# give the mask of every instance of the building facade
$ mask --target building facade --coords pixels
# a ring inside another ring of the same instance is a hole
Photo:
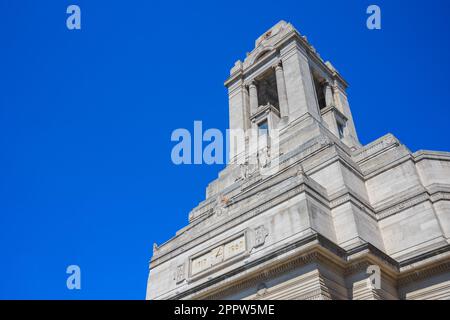
[[[163,245],[154,245],[147,290],[148,299],[450,299],[450,153],[430,151],[412,152],[390,133],[364,146],[359,142],[346,94],[347,83],[330,62],[324,62],[314,48],[291,24],[281,21],[256,40],[255,47],[242,62],[237,61],[225,83],[229,94],[230,129],[246,131],[243,150],[232,152],[230,163],[206,189],[206,199],[189,213],[189,224]],[[253,129],[265,138],[264,146],[251,153],[248,132]],[[277,169],[268,172],[261,169],[275,167]],[[275,140],[271,135],[272,130],[278,132]]]

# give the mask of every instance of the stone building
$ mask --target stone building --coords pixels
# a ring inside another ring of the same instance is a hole
[[[236,154],[231,157],[245,158],[240,164],[230,163],[206,189],[206,199],[189,213],[189,224],[164,244],[154,245],[146,299],[450,299],[450,153],[430,151],[412,152],[390,133],[364,146],[359,142],[346,94],[347,83],[330,62],[323,61],[314,48],[291,24],[281,21],[256,40],[255,47],[243,61],[236,62],[225,85],[229,91],[230,129],[262,128],[279,132],[278,148],[276,153],[270,148],[266,149],[269,163],[276,160],[278,169],[270,174],[263,174],[249,165],[245,155]]]

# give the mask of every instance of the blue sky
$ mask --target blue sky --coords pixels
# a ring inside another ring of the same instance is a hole
[[[0,299],[144,299],[152,242],[163,243],[187,223],[189,211],[204,199],[206,185],[216,177],[222,166],[193,165],[176,167],[171,161],[171,132],[177,128],[192,129],[194,120],[202,120],[204,128],[226,129],[228,122],[227,90],[222,86],[231,66],[252,49],[256,38],[281,19],[291,22],[317,49],[324,59],[329,59],[350,84],[348,94],[360,140],[365,144],[389,132],[395,135],[413,151],[421,149],[450,151],[449,127],[450,5],[447,0],[407,1],[264,1],[66,1],[0,0]],[[369,31],[366,27],[366,7],[375,3],[382,8],[382,31]],[[66,7],[71,4],[79,4],[82,14],[82,30],[70,32],[66,27]],[[82,273],[82,290],[69,292],[66,287],[66,267],[73,264],[80,265]]]

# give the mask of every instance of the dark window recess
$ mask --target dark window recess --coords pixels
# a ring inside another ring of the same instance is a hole
[[[343,124],[339,122],[337,122],[337,124],[339,136],[340,139],[344,138],[344,130],[345,128]]]
[[[326,107],[326,101],[323,84],[321,79],[313,74],[312,77],[313,75],[314,84],[320,111]]]
[[[258,102],[259,106],[264,106],[270,104],[279,110],[279,101],[277,89],[276,78],[274,70],[271,68],[259,79],[257,84],[258,90]]]
[[[259,135],[266,135],[268,132],[268,124],[267,120],[265,121],[264,121],[258,124],[258,129]]]

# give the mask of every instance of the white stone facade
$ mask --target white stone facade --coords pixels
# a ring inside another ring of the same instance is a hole
[[[243,62],[237,61],[225,85],[229,91],[230,129],[253,129],[263,117],[267,117],[270,129],[278,129],[280,133],[278,171],[268,176],[243,170],[242,165],[229,164],[207,188],[206,199],[189,214],[189,224],[168,241],[153,248],[146,299],[450,299],[450,153],[429,151],[412,152],[392,135],[388,134],[365,146],[359,143],[346,94],[347,83],[329,62],[324,62],[304,37],[288,23],[281,21],[258,39],[253,50]],[[373,288],[366,268],[371,265],[378,265],[381,271],[381,288]]]

